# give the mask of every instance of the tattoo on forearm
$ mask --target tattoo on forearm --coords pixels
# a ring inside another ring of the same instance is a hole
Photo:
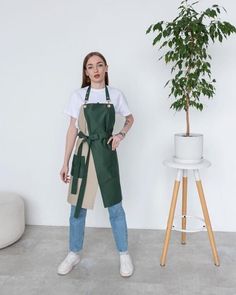
[[[130,124],[131,121],[128,119],[126,119],[124,126],[125,127]]]

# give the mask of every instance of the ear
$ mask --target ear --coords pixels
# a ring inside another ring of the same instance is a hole
[[[106,65],[106,72],[108,72],[108,65]]]

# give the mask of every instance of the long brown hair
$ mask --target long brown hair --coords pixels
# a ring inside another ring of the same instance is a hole
[[[82,78],[82,83],[81,87],[85,87],[91,85],[91,81],[89,77],[87,76],[85,72],[86,70],[86,65],[88,61],[89,58],[95,55],[99,57],[104,61],[105,65],[107,65],[106,59],[105,58],[101,53],[97,52],[90,52],[89,55],[88,53],[84,59],[83,63]],[[105,85],[108,85],[109,83],[108,72],[106,72],[105,75]]]

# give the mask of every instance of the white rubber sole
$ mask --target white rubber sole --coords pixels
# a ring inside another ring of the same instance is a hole
[[[131,273],[124,273],[120,272],[120,275],[125,278],[131,277],[133,275],[134,271],[134,268]]]
[[[71,272],[76,265],[80,262],[80,258],[78,259],[74,262],[72,266],[68,271],[64,272],[57,271],[57,274],[60,275],[66,275]]]

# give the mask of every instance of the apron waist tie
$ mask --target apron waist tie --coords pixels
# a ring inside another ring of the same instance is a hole
[[[88,145],[88,150],[86,158],[84,173],[83,172],[80,188],[78,195],[74,216],[76,218],[78,218],[81,207],[83,202],[86,185],[87,179],[88,170],[90,154],[91,149],[91,145],[93,141],[105,138],[107,138],[112,135],[108,134],[110,133],[104,132],[94,133],[90,135],[85,134],[81,131],[79,131],[78,136],[83,139],[80,144],[78,149],[77,156],[80,159],[82,155],[82,151],[83,145],[86,141]],[[77,192],[79,175],[75,176],[77,177],[73,176],[72,187],[71,192],[76,194]]]

